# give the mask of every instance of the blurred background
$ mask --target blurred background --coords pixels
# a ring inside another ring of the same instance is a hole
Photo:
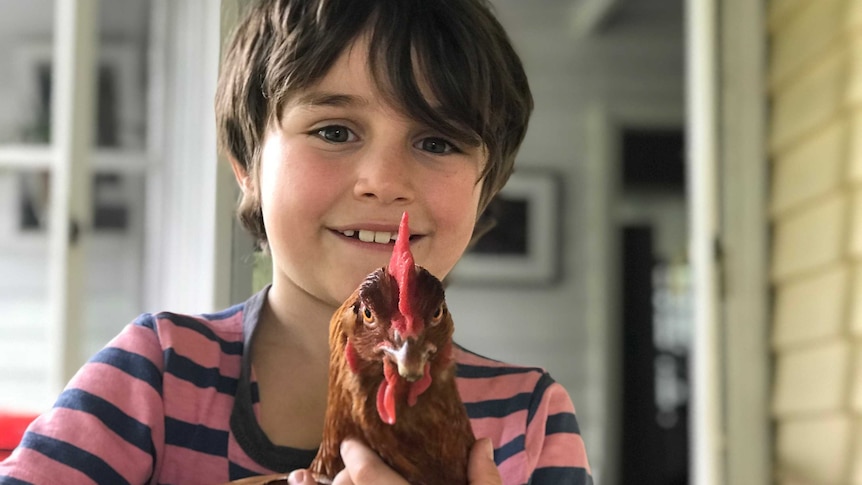
[[[0,375],[0,408],[43,410],[57,392],[59,344],[63,341],[64,314],[70,299],[81,300],[82,315],[70,330],[76,333],[75,361],[98,350],[119,327],[142,310],[144,289],[145,215],[148,209],[146,191],[150,166],[156,162],[148,151],[150,83],[151,4],[145,1],[101,2],[89,23],[91,46],[86,54],[77,53],[73,41],[76,35],[58,31],[59,16],[69,16],[73,2],[3,0],[0,4],[0,137],[0,317]],[[74,275],[67,280],[68,250],[59,250],[56,241],[64,243],[66,238],[51,238],[60,230],[55,222],[85,201],[90,228],[79,237],[86,240],[82,266],[73,267]],[[94,87],[75,93],[73,68],[77,57],[96,58],[97,71],[88,76]],[[87,96],[98,107],[85,114],[70,112],[81,107],[73,99]],[[70,160],[81,151],[71,137],[84,136],[87,156],[83,164]],[[67,55],[61,76],[56,75],[58,55]],[[82,167],[85,177],[71,176],[72,169]],[[59,185],[75,186],[75,195],[65,186],[56,198]],[[92,125],[78,126],[79,119],[88,119]]]
[[[547,368],[572,396],[597,483],[681,484],[862,483],[861,423],[862,375],[857,342],[862,331],[857,264],[862,251],[861,201],[856,192],[862,173],[856,134],[862,86],[857,64],[862,3],[843,0],[491,0],[527,68],[537,106],[512,179],[496,204],[502,224],[455,269],[447,295],[457,326],[456,341],[475,352],[506,361]],[[212,105],[220,45],[246,0],[0,0],[0,299],[0,414],[46,410],[75,369],[143,311],[211,312],[243,299],[267,280],[265,265],[232,217],[237,192],[229,167],[216,154]]]

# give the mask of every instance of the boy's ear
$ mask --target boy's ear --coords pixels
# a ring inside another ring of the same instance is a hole
[[[245,195],[251,191],[251,182],[249,174],[245,167],[234,157],[228,157],[237,182]]]

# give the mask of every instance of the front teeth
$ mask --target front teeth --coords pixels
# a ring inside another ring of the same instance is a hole
[[[383,231],[359,230],[358,235],[359,240],[365,242],[373,242],[383,244],[387,244],[396,239],[397,234]],[[357,231],[349,230],[342,233],[349,237],[353,237],[356,232]]]

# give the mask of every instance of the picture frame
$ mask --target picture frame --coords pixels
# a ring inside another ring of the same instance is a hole
[[[542,286],[555,284],[561,275],[560,249],[561,245],[560,215],[562,189],[560,175],[550,170],[525,170],[515,172],[488,208],[489,214],[497,220],[495,226],[467,251],[450,274],[449,279],[452,285],[479,286]]]

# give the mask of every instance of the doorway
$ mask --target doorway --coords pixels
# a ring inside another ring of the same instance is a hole
[[[621,327],[620,338],[622,383],[621,402],[622,425],[620,482],[662,485],[683,485],[689,483],[689,390],[691,383],[688,371],[692,328],[690,280],[685,250],[687,240],[683,132],[681,128],[623,128],[621,132],[621,177],[618,211],[618,231],[620,254]]]

